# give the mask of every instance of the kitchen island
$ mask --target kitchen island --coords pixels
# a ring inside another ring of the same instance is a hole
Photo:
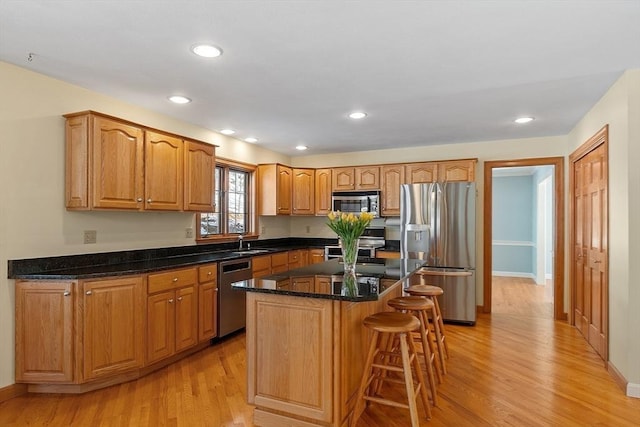
[[[248,403],[255,405],[254,422],[255,426],[347,426],[352,413],[370,337],[369,331],[362,327],[362,320],[373,313],[390,310],[386,303],[390,299],[401,295],[410,274],[423,264],[421,260],[383,259],[358,264],[356,270],[358,274],[356,290],[346,288],[342,282],[342,264],[334,260],[289,271],[285,273],[233,283],[232,288],[247,291],[247,385]]]

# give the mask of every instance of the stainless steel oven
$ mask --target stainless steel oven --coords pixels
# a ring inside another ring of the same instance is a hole
[[[360,238],[360,241],[358,253],[358,258],[375,258],[377,248],[385,247],[385,231],[384,227],[377,227],[367,227]],[[325,246],[325,261],[334,258],[338,258],[342,256],[341,248],[339,244],[337,245],[333,245]]]

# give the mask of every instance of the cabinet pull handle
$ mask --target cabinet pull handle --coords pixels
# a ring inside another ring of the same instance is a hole
[[[140,196],[138,199],[137,197],[137,202],[142,202],[143,200]]]
[[[63,296],[68,296],[72,293],[70,291],[64,291]]]
[[[174,301],[174,299],[170,299],[169,298],[168,303],[172,304]]]
[[[84,294],[88,295],[92,295],[92,291],[90,290],[89,290]]]
[[[178,278],[176,277],[175,276],[172,280],[174,283],[178,281]]]
[[[178,297],[177,299],[178,301],[182,301],[183,297]]]

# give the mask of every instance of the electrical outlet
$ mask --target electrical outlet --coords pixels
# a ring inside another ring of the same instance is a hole
[[[263,226],[261,228],[261,234],[265,234],[266,230],[266,228],[267,227]]]
[[[85,230],[84,233],[84,244],[95,244],[97,241],[97,231],[95,230]]]
[[[194,236],[194,232],[193,228],[189,227],[185,229],[185,238],[193,238]]]
[[[306,232],[307,234],[310,233],[310,226],[307,225],[306,228]]]

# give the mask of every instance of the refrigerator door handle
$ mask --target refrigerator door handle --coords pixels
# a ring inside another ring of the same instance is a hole
[[[417,274],[427,276],[445,276],[460,277],[471,276],[473,272],[469,271],[442,271],[430,270],[422,268],[415,273]]]

